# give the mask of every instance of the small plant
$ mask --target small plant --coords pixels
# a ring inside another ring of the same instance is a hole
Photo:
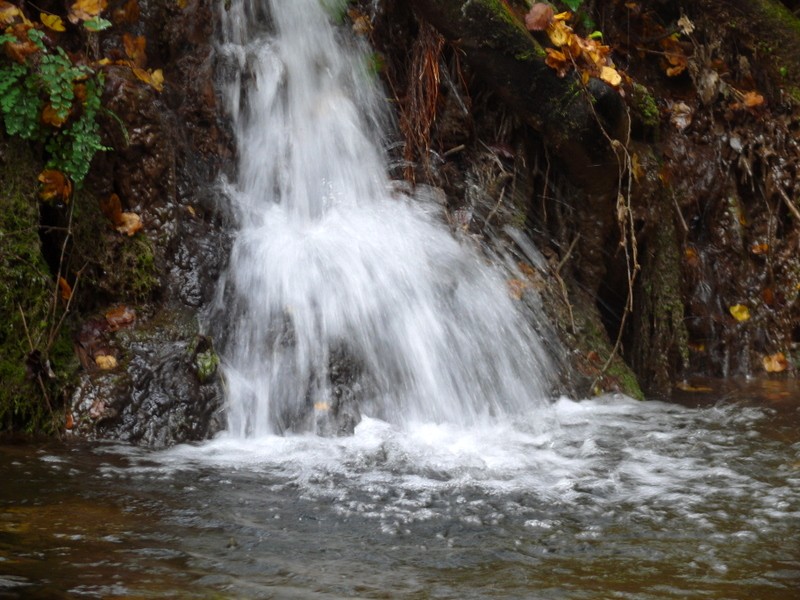
[[[96,152],[107,149],[101,142],[100,129],[97,119],[101,104],[101,95],[104,81],[103,74],[84,64],[75,64],[60,45],[51,50],[45,43],[45,33],[28,22],[14,25],[10,33],[0,34],[0,46],[4,47],[8,59],[0,63],[0,111],[6,131],[10,135],[43,142],[49,155],[47,168],[61,171],[79,187],[88,172],[91,161]]]

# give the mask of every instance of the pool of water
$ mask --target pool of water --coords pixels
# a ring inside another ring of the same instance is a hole
[[[267,437],[247,441],[223,437],[203,444],[152,451],[112,444],[0,445],[0,598],[736,598],[787,599],[800,597],[800,394],[794,385],[768,383],[684,394],[679,403],[636,402],[617,395],[577,403],[564,398],[513,422],[490,422],[468,429],[422,422],[399,429],[376,419],[364,419],[353,437],[326,439],[311,436]]]

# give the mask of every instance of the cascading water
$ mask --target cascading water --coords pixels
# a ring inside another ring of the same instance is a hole
[[[257,436],[295,428],[319,427],[329,414],[357,404],[364,413],[400,425],[431,421],[470,425],[490,415],[516,413],[536,405],[545,396],[548,361],[537,332],[508,295],[503,276],[476,251],[453,237],[437,214],[438,205],[393,192],[381,146],[383,103],[363,48],[329,23],[329,16],[320,0],[235,0],[223,14],[224,40],[220,53],[226,65],[226,101],[234,125],[240,158],[236,182],[228,190],[239,225],[221,298],[227,318],[224,349],[229,400],[229,431],[236,436]]]

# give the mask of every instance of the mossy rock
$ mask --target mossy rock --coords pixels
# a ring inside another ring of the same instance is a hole
[[[85,310],[95,310],[108,304],[122,301],[134,304],[146,303],[151,300],[159,288],[160,282],[152,240],[141,232],[130,237],[117,232],[101,210],[97,199],[86,191],[76,196],[73,220],[73,233],[71,269],[81,271],[81,307]]]
[[[44,259],[39,234],[39,202],[36,192],[38,165],[24,144],[0,139],[0,279],[0,312],[4,320],[0,336],[0,431],[52,432],[56,426],[53,417],[54,404],[62,382],[60,377],[74,370],[74,358],[68,336],[63,325],[58,335],[53,335],[61,309],[53,316],[53,302],[60,302],[55,289],[55,281]]]

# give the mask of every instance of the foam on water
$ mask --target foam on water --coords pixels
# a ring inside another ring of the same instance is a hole
[[[218,470],[261,474],[273,489],[289,490],[317,503],[331,504],[342,515],[376,518],[383,523],[469,517],[488,522],[514,515],[538,515],[525,524],[538,529],[556,526],[541,519],[541,511],[559,510],[561,518],[581,511],[597,515],[624,511],[655,526],[674,519],[712,533],[747,537],[755,531],[772,531],[800,519],[800,477],[795,470],[800,449],[792,456],[769,455],[773,449],[761,447],[764,456],[754,461],[742,441],[745,432],[767,417],[767,412],[738,406],[697,410],[656,402],[643,403],[618,396],[579,402],[561,399],[551,407],[514,420],[499,419],[469,427],[430,423],[401,427],[366,417],[350,438],[323,438],[313,435],[265,436],[247,441],[228,434],[201,446],[182,446],[146,458],[157,462],[140,466],[144,473],[184,471],[208,465]]]

